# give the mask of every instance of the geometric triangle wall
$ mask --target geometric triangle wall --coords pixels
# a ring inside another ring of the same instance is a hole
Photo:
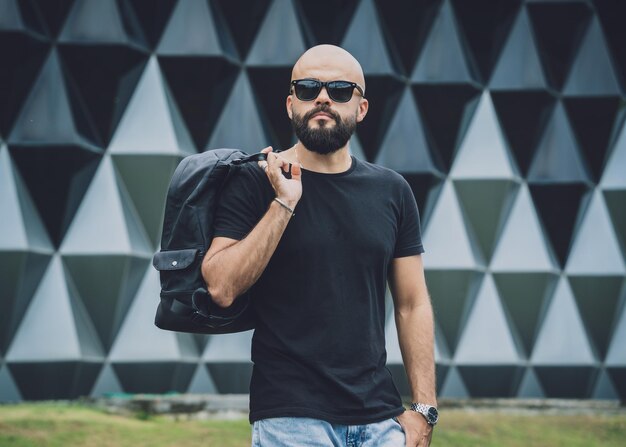
[[[237,147],[251,153],[269,145],[285,150],[295,139],[284,107],[293,63],[305,49],[320,43],[340,44],[355,55],[365,72],[370,110],[351,143],[354,156],[394,169],[406,178],[415,196],[421,216],[426,278],[435,311],[438,388],[443,397],[557,397],[626,399],[626,61],[623,2],[498,2],[448,0],[402,1],[190,0],[155,2],[69,0],[61,2],[11,2],[0,20],[0,210],[0,402],[102,395],[108,392],[247,392],[252,365],[249,355],[252,333],[207,337],[163,332],[153,325],[159,291],[158,277],[149,260],[159,247],[164,201],[171,174],[183,156],[220,147]],[[395,334],[392,300],[387,301],[388,364],[403,392],[408,389]]]

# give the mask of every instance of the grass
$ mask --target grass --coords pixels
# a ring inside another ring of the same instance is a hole
[[[250,446],[250,427],[246,419],[196,421],[141,415],[127,417],[107,414],[102,411],[77,404],[35,403],[0,406],[0,446],[25,447],[87,446],[92,447],[125,447],[206,446],[233,447]],[[626,415],[589,416],[585,415],[508,414],[482,411],[474,412],[450,409],[442,412],[442,419],[436,430],[433,442],[433,446],[479,446],[483,447],[518,446],[601,446],[606,447],[626,445]]]

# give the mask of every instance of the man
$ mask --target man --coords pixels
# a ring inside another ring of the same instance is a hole
[[[432,310],[425,283],[421,256],[422,248],[417,207],[408,183],[396,172],[350,157],[348,142],[358,122],[364,119],[368,110],[363,72],[358,62],[345,49],[322,44],[306,51],[294,66],[286,108],[299,141],[291,148],[276,155],[270,147],[264,149],[268,160],[241,169],[222,196],[216,217],[215,236],[203,262],[203,274],[213,300],[222,307],[230,306],[238,295],[251,287],[258,320],[252,342],[253,371],[250,388],[250,420],[253,424],[253,446],[429,446],[436,417]],[[384,297],[387,279],[392,292],[400,345],[416,411],[405,411],[386,365]]]

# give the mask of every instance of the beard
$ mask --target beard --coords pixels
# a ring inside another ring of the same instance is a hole
[[[299,141],[309,150],[324,155],[335,152],[346,145],[356,128],[356,115],[350,119],[344,121],[338,113],[330,109],[328,105],[323,104],[302,115],[294,113],[291,121],[293,129]],[[311,118],[316,114],[322,112],[331,116],[335,122],[335,126],[327,127],[325,121],[320,121],[319,127],[315,128],[311,128],[308,124]]]

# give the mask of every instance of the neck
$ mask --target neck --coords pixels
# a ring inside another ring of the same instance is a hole
[[[297,160],[301,164],[302,168],[307,170],[322,173],[339,173],[347,171],[351,167],[352,161],[349,151],[349,145],[347,144],[343,147],[332,153],[326,154],[321,154],[308,150],[299,140],[294,147],[294,154]]]

